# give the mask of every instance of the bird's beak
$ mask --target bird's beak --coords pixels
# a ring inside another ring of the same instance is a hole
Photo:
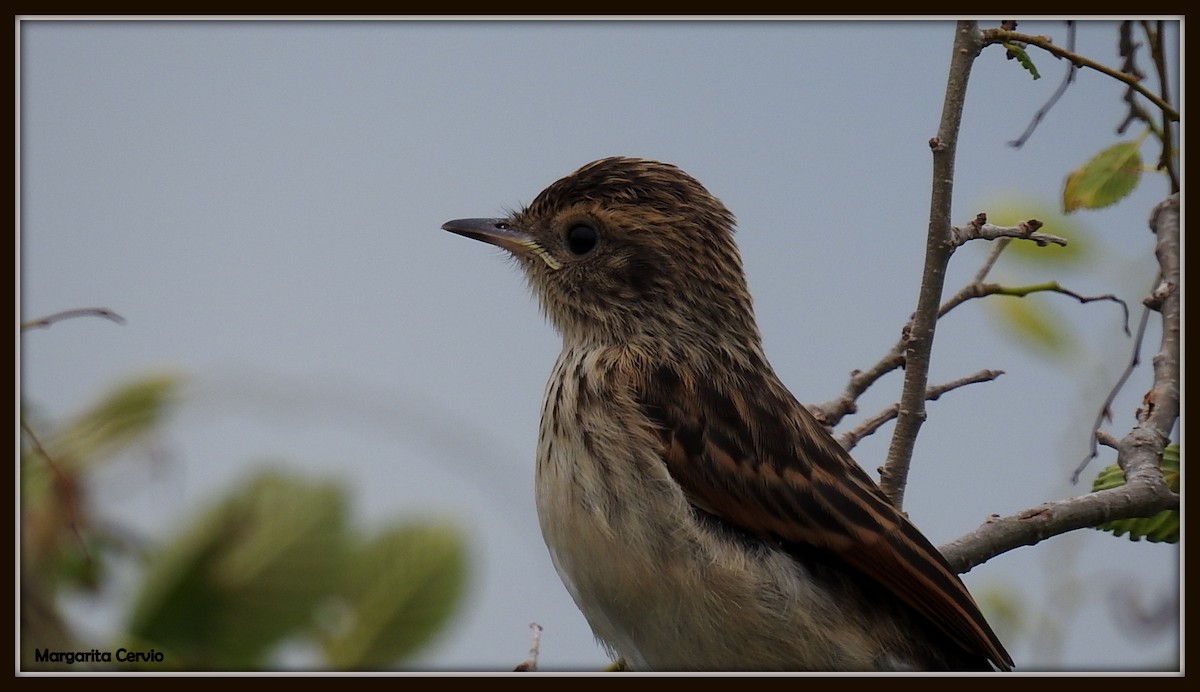
[[[529,234],[513,226],[506,219],[486,218],[452,220],[442,225],[442,229],[470,238],[495,245],[518,255],[535,256],[541,259],[552,269],[558,270],[562,265],[554,258]]]

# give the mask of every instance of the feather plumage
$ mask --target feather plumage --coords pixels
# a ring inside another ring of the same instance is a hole
[[[536,496],[541,529],[557,570],[600,641],[634,669],[860,670],[1009,668],[1013,663],[963,584],[939,553],[781,383],[765,358],[733,233],[734,216],[695,179],[667,163],[616,157],[593,162],[546,188],[528,207],[504,219],[465,219],[446,223],[444,229],[503,247],[513,254],[564,343],[546,390],[538,442]]]

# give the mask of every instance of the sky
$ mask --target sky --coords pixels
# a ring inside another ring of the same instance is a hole
[[[186,394],[159,436],[157,456],[135,451],[99,476],[90,490],[95,512],[136,535],[162,540],[265,463],[346,483],[363,527],[422,515],[450,518],[470,536],[470,595],[448,628],[405,668],[447,671],[509,670],[528,655],[530,621],[543,625],[539,664],[546,670],[599,670],[608,661],[555,573],[539,534],[533,498],[533,457],[543,387],[560,345],[514,266],[500,250],[439,230],[447,219],[501,215],[528,202],[554,180],[599,157],[628,155],[674,162],[731,208],[766,351],[779,375],[802,402],[824,402],[841,392],[852,369],[870,367],[891,347],[916,303],[929,209],[930,139],[937,130],[953,36],[950,21],[25,21],[19,24],[19,287],[22,320],[80,307],[109,307],[127,323],[80,318],[20,336],[20,396],[52,421],[64,421],[118,383],[152,371],[184,374]],[[953,540],[984,521],[1087,491],[1095,472],[1116,459],[1104,450],[1074,486],[1069,474],[1087,453],[1091,422],[1133,349],[1115,305],[1044,295],[1028,297],[1073,335],[1056,357],[1032,349],[998,319],[996,305],[977,300],[949,314],[938,328],[931,383],[994,367],[1006,375],[932,401],[916,450],[904,509],[937,545]],[[1021,603],[1024,626],[1005,640],[1021,671],[1175,669],[1179,631],[1138,629],[1129,613],[1178,604],[1179,549],[1079,531],[995,557],[963,577],[975,594],[998,594]],[[1119,139],[1123,90],[1109,78],[1085,69],[1021,149],[1010,146],[1058,85],[1067,66],[1034,50],[1043,78],[1035,81],[993,46],[974,62],[958,152],[953,219],[1009,210],[1054,221],[1064,175]],[[1132,195],[1114,207],[1070,216],[1087,261],[1072,265],[1000,262],[992,278],[1018,284],[1057,279],[1082,294],[1115,293],[1137,312],[1156,272],[1147,214],[1169,191],[1164,177],[1148,172]],[[106,641],[119,627],[137,581],[116,577],[99,599],[75,598],[65,604],[84,640]],[[1125,435],[1146,389],[1158,332],[1151,328],[1142,363],[1114,403],[1111,433]],[[1090,20],[1079,25],[1077,52],[1117,66],[1117,23]],[[957,252],[946,290],[964,285],[988,251],[979,243]],[[887,449],[890,424],[853,450],[873,478]],[[899,398],[900,376],[893,373],[859,401],[867,416]],[[1065,42],[1065,23],[1045,20],[1018,27]],[[1172,66],[1179,66],[1178,24],[1171,25]],[[280,666],[306,663],[282,653]]]

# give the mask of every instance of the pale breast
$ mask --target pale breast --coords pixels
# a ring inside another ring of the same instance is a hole
[[[654,447],[655,436],[638,434],[648,423],[634,404],[617,393],[598,391],[604,384],[594,375],[598,354],[566,352],[559,358],[546,389],[537,453],[536,498],[541,529],[556,569],[599,640],[636,670],[869,669],[880,665],[877,625],[860,613],[850,613],[787,554],[768,545],[717,530],[693,509]]]

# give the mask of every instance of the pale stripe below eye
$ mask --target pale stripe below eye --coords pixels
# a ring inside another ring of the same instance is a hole
[[[532,248],[532,250],[536,256],[540,258],[550,269],[556,271],[561,269],[564,266],[558,261],[548,252],[540,246],[536,246]]]

